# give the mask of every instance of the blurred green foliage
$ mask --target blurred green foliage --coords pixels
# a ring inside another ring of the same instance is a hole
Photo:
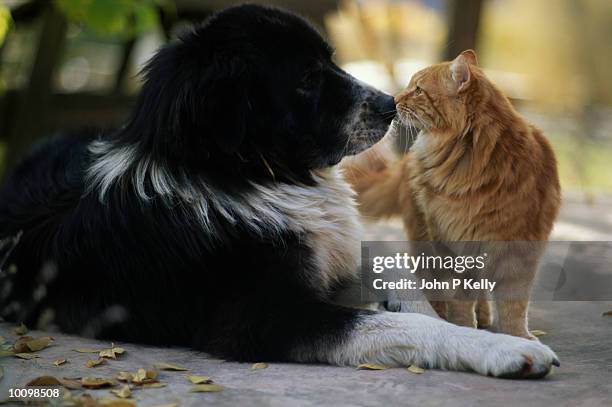
[[[112,36],[130,38],[138,35],[157,26],[159,22],[159,16],[157,10],[158,6],[168,6],[168,2],[164,0],[56,0],[56,4],[72,22],[83,24],[94,33],[104,36]]]
[[[12,20],[10,10],[7,6],[0,5],[0,45],[3,43],[7,33],[12,24]]]

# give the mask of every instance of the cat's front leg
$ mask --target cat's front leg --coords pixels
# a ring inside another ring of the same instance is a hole
[[[545,376],[550,370],[552,365],[559,365],[559,361],[553,351],[543,344],[521,338],[457,326],[441,320],[418,314],[381,312],[362,316],[347,338],[334,347],[319,346],[314,353],[306,352],[302,354],[316,358],[308,360],[344,365],[358,365],[362,363],[375,363],[390,366],[404,367],[413,364],[428,368],[474,371],[484,375],[513,378],[537,378]]]

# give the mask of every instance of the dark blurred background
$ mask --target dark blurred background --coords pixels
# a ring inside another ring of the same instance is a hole
[[[337,62],[355,76],[389,92],[396,92],[407,84],[412,74],[426,65],[454,57],[465,48],[476,48],[481,64],[492,78],[507,92],[519,109],[544,130],[555,146],[559,161],[563,187],[566,193],[578,195],[587,203],[612,190],[612,76],[609,68],[612,64],[612,0],[562,0],[548,1],[514,0],[269,0],[256,3],[281,5],[305,16],[321,29],[336,49]],[[35,141],[59,129],[114,128],[124,119],[140,87],[138,71],[156,49],[190,24],[202,20],[215,11],[239,1],[221,0],[0,0],[0,172],[15,161]]]

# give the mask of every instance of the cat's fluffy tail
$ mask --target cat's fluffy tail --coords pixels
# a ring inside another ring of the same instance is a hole
[[[402,215],[402,210],[401,200],[407,186],[403,176],[404,160],[398,160],[388,143],[381,142],[370,149],[356,156],[345,159],[342,164],[345,176],[357,194],[358,207],[365,220],[375,220]]]

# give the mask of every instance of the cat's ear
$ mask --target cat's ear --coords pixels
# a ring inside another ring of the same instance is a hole
[[[478,62],[477,55],[475,51],[471,49],[469,49],[464,51],[459,55],[462,56],[470,65],[474,65],[478,66]]]
[[[470,50],[462,52],[452,63],[450,67],[453,81],[455,84],[457,93],[460,93],[467,89],[470,83],[472,76],[469,65],[474,63],[470,61],[476,61],[476,55],[474,51]]]

